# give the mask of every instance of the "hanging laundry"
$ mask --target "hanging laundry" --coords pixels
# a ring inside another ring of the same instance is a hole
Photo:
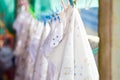
[[[97,69],[92,52],[92,51],[89,44],[87,37],[87,35],[85,31],[84,26],[81,20],[81,18],[78,11],[76,9],[69,7],[65,14],[64,19],[66,20],[66,24],[67,25],[63,24],[64,28],[64,34],[62,35],[62,39],[60,38],[61,40],[59,40],[59,38],[61,35],[62,34],[56,34],[59,33],[59,26],[56,25],[54,26],[52,26],[54,30],[55,28],[55,26],[57,26],[58,31],[56,29],[56,32],[50,31],[53,32],[53,33],[49,35],[42,47],[41,47],[36,60],[37,60],[35,66],[35,70],[33,78],[33,80],[67,80],[65,79],[72,80],[79,80],[77,79],[84,80],[84,79],[91,80],[98,80],[99,78],[98,72]],[[48,69],[43,68],[47,66],[47,65],[45,64],[48,64]],[[45,58],[47,59],[47,63],[45,63]],[[51,46],[51,42],[52,44],[54,46]],[[56,35],[54,38],[54,34]],[[62,29],[62,26],[61,27]]]
[[[24,18],[24,20],[22,19],[18,16],[18,18],[19,18],[23,21],[22,25],[19,21],[17,21],[13,24],[17,24],[18,22],[18,26],[15,26],[14,25],[14,29],[16,27],[16,31],[20,30],[19,29],[19,27],[21,31],[19,33],[17,37],[17,41],[16,48],[14,52],[14,53],[16,57],[16,62],[17,68],[15,78],[15,80],[24,80],[25,73],[26,69],[27,59],[29,56],[28,52],[27,51],[27,47],[29,39],[29,28],[31,19],[29,13],[27,17],[29,16],[29,19]],[[26,17],[25,15],[24,17]]]
[[[22,11],[18,16],[14,24],[14,28],[17,32],[17,43],[16,48],[14,52],[15,56],[16,54],[17,62],[16,60],[17,65],[17,69],[16,73],[15,80],[30,80],[30,79],[32,80],[33,66],[34,68],[35,57],[37,52],[37,48],[41,45],[42,45],[43,42],[46,38],[49,33],[50,30],[49,25],[50,24],[46,24],[46,26],[44,26],[44,22],[39,22],[31,16],[28,12],[24,11]]]
[[[15,78],[15,80],[86,80],[99,80],[99,77],[97,68],[92,52],[90,45],[88,41],[87,35],[83,24],[81,18],[77,9],[70,6],[65,10],[65,11],[60,13],[52,18],[51,17],[52,21],[47,19],[46,23],[44,25],[44,20],[37,21],[37,20],[32,17],[29,13],[25,12],[26,13],[21,13],[18,18],[19,19],[20,15],[24,15],[23,18],[20,18],[23,22],[18,22],[20,21],[18,20],[13,24],[17,24],[17,21],[20,25],[19,28],[21,28],[21,32],[17,29],[17,25],[14,25],[14,27],[19,34],[16,48],[15,53],[17,57],[17,70]],[[59,18],[56,17],[58,16]]]

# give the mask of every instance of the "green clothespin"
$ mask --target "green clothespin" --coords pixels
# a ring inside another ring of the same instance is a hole
[[[36,17],[35,12],[33,11],[31,7],[30,8],[29,6],[28,11],[35,19]]]

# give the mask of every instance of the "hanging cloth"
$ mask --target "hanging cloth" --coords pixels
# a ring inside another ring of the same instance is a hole
[[[84,79],[91,80],[99,80],[99,77],[97,67],[93,56],[92,51],[90,47],[85,29],[78,11],[77,10],[77,9],[69,7],[64,14],[64,17],[60,17],[61,21],[64,24],[62,25],[61,26],[61,30],[60,29],[59,27],[61,23],[58,23],[60,24],[55,23],[52,27],[53,29],[52,33],[49,35],[45,42],[41,47],[37,56],[33,77],[33,80],[86,80]],[[63,31],[63,35],[62,32],[60,32],[61,31]],[[54,25],[56,24],[58,25]],[[55,27],[57,26],[57,28]],[[63,29],[62,27],[63,25]]]
[[[33,18],[32,14],[31,16],[27,11],[22,11],[18,16],[15,22],[14,23],[14,29],[16,30],[17,34],[17,41],[16,48],[14,52],[15,55],[17,59],[16,61],[17,65],[16,75],[15,76],[15,80],[32,80],[33,75],[34,65],[36,59],[35,56],[36,58],[38,48],[43,44],[50,31],[50,27],[48,23],[47,22],[45,27],[44,24],[44,22],[40,22]]]
[[[29,30],[31,23],[31,16],[29,14],[22,16],[23,13],[21,14],[16,18],[18,18],[16,22],[15,20],[14,27],[16,30],[18,34],[17,39],[16,47],[14,53],[14,54],[16,57],[16,63],[17,67],[15,75],[15,80],[24,80],[26,69],[26,68],[28,61],[27,60],[29,56],[27,49],[29,40]],[[29,19],[25,18],[28,17],[29,17]],[[19,17],[23,16],[22,17],[22,18]],[[21,22],[22,19],[23,22]],[[19,20],[20,18],[20,22]],[[16,25],[17,24],[19,25]]]

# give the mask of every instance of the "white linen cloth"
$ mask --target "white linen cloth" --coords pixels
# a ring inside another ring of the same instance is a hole
[[[53,29],[48,37],[45,41],[45,42],[40,49],[38,54],[37,56],[36,63],[34,69],[34,71],[33,80],[99,80],[99,77],[97,67],[95,63],[95,62],[90,45],[88,41],[87,35],[85,29],[78,11],[76,8],[68,7],[68,8],[62,16],[61,18],[61,22],[59,24],[56,22],[52,24],[54,24],[52,27]],[[64,31],[62,35],[60,32],[60,31]],[[63,26],[64,27],[59,27],[59,25]],[[58,28],[57,29],[54,27],[58,26]],[[54,30],[55,28],[57,30]]]

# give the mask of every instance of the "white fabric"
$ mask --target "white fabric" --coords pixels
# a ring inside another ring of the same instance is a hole
[[[59,15],[60,17],[60,22],[56,20],[57,21],[53,21],[49,26],[48,22],[45,27],[42,21],[40,23],[36,20],[32,18],[32,23],[31,20],[31,19],[25,22],[29,23],[29,25],[24,25],[23,29],[19,32],[21,33],[18,43],[19,47],[15,50],[18,52],[17,54],[21,55],[19,64],[18,71],[20,71],[18,77],[14,80],[99,80],[98,70],[97,69],[90,45],[88,41],[87,35],[83,24],[81,18],[77,9],[70,7],[68,7],[65,12],[64,12]],[[29,28],[30,23],[31,22],[31,26]],[[20,64],[24,63],[23,64],[23,65]],[[27,48],[28,50],[25,49]],[[19,67],[22,66],[24,67]],[[29,49],[29,53],[28,51]]]
[[[33,27],[36,27],[34,34],[29,43],[29,45],[28,50],[34,62],[35,60],[35,58],[37,54],[38,49],[40,42],[43,31],[44,27],[44,24],[39,22],[36,23],[39,25]],[[33,28],[32,30],[34,31]],[[31,36],[32,36],[32,35],[31,34]]]
[[[33,74],[33,76],[32,80],[36,80],[40,79],[38,80],[46,80],[47,75],[46,74],[40,77],[40,74],[48,73],[47,72],[48,65],[47,60],[44,56],[39,53],[39,52],[38,50],[37,55],[35,60],[35,65],[36,64],[34,68],[34,72],[35,74]],[[47,23],[45,27],[44,25],[44,28],[41,38],[39,46],[40,46],[39,49],[41,49],[41,45],[45,44],[44,43],[44,42],[48,36],[50,32],[51,29],[50,28],[49,24]],[[41,61],[38,61],[42,63],[37,63],[36,60],[37,61],[39,60]],[[41,57],[38,57],[38,55],[41,55]],[[43,66],[40,66],[38,65],[42,65]],[[41,27],[42,27],[42,26],[41,25]],[[43,63],[44,63],[45,64],[43,64]],[[37,65],[39,66],[36,66]],[[37,73],[38,74],[36,74],[36,73]],[[37,78],[38,78],[38,79],[37,79]]]
[[[99,77],[97,67],[95,63],[95,61],[88,41],[86,32],[80,16],[78,11],[77,10],[77,9],[69,7],[65,14],[64,20],[66,20],[66,24],[63,24],[65,30],[60,30],[65,32],[63,33],[65,34],[61,34],[64,36],[60,37],[63,39],[61,41],[57,40],[59,42],[56,42],[56,40],[53,41],[54,36],[58,33],[59,33],[58,36],[61,36],[59,28],[58,29],[57,31],[50,35],[48,36],[51,36],[46,39],[48,39],[40,50],[39,55],[38,53],[37,60],[35,66],[34,79],[32,80],[99,80]],[[57,43],[57,45],[53,46],[51,46],[51,43]]]
[[[93,55],[88,41],[86,32],[80,16],[78,11],[76,10],[78,9],[74,9],[73,12],[73,18],[71,23],[72,23],[69,27],[71,28],[70,32],[68,34],[68,38],[66,47],[65,51],[67,52],[63,53],[67,55],[65,56],[64,57],[63,65],[62,67],[60,80],[99,80],[99,77],[97,69]],[[75,56],[73,57],[70,56]],[[75,65],[72,65],[73,64]]]

